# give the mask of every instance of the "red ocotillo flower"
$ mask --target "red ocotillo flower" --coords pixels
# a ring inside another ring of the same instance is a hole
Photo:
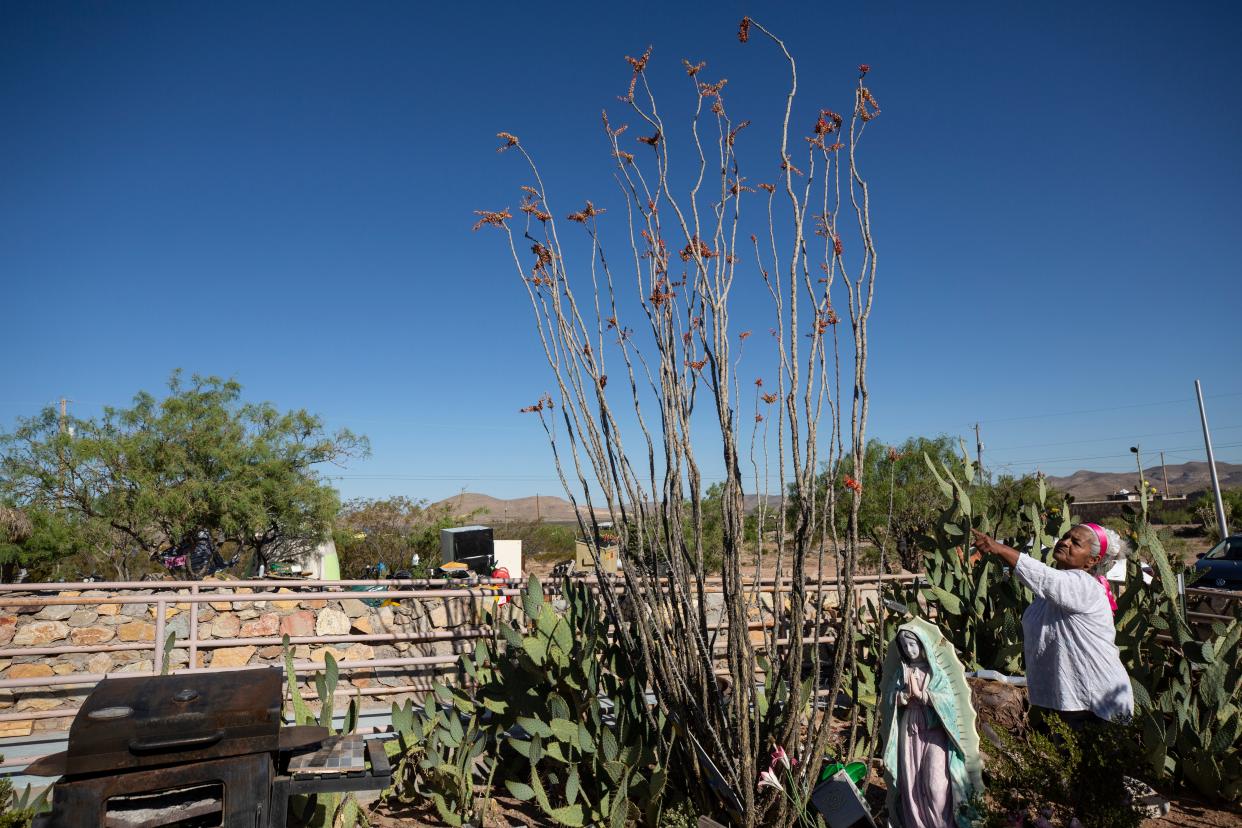
[[[606,210],[595,208],[591,201],[587,201],[583,210],[567,215],[568,220],[580,223],[584,223],[589,219],[606,212]]]
[[[728,133],[727,139],[727,143],[730,147],[734,144],[736,136],[743,130],[751,124],[751,120],[744,120]]]
[[[627,55],[625,59],[631,66],[636,74],[643,72],[649,60],[653,47],[649,45],[646,50],[638,59]]]
[[[740,22],[738,34],[738,38],[741,43],[745,43],[748,42],[749,36],[749,32],[752,21],[747,15]]]
[[[476,231],[485,225],[499,227],[503,226],[503,222],[513,217],[508,207],[500,211],[474,211],[480,218],[473,226],[472,230]]]

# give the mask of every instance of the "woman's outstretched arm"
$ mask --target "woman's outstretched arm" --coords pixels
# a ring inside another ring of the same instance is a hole
[[[1029,555],[1023,555],[1017,550],[1001,543],[981,532],[972,529],[975,548],[982,553],[997,555],[1012,569],[1019,579],[1037,595],[1069,611],[1080,612],[1093,608],[1097,602],[1099,588],[1091,578],[1082,578],[1075,572],[1058,570],[1043,563]]]
[[[974,537],[974,547],[983,554],[990,554],[998,556],[1010,567],[1016,567],[1020,556],[1019,551],[1001,543],[982,532],[972,529],[972,533]]]

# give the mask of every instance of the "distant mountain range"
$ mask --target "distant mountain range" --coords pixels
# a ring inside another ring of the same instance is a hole
[[[478,521],[485,524],[492,524],[508,522],[530,522],[538,520],[556,523],[576,522],[574,506],[565,498],[547,495],[538,495],[512,499],[502,499],[479,493],[464,492],[433,504],[434,508],[445,504],[455,518],[467,518],[476,513]]]
[[[454,518],[477,520],[483,524],[495,524],[509,522],[524,523],[538,520],[554,523],[572,523],[576,521],[576,516],[572,505],[565,498],[547,495],[531,496],[512,499],[502,499],[479,493],[465,492],[438,502],[432,507],[447,506]],[[744,495],[743,509],[748,513],[754,512],[760,505],[760,498],[755,495]],[[769,511],[780,511],[782,499],[775,496],[768,496],[766,505]],[[608,519],[607,509],[597,509],[598,519]]]
[[[477,512],[475,519],[484,524],[541,521],[556,523],[571,523],[576,521],[575,509],[564,497],[540,495],[511,499],[502,499],[479,493],[464,492],[441,501],[435,505],[447,505],[453,517],[466,518]],[[1134,490],[1136,486],[1136,472],[1100,472],[1081,470],[1069,476],[1046,478],[1049,485],[1073,495],[1079,501],[1104,499],[1120,489]],[[1206,462],[1188,462],[1167,467],[1169,489],[1172,495],[1194,494],[1210,489],[1210,478]],[[1242,488],[1242,464],[1216,463],[1222,488]],[[1145,478],[1160,491],[1164,490],[1164,476],[1159,465],[1144,470]],[[744,508],[749,513],[758,508],[759,498],[754,495],[745,495]],[[769,496],[767,505],[770,510],[777,511],[781,508],[781,497]],[[598,517],[607,518],[606,510],[597,510]]]
[[[1047,477],[1049,485],[1071,494],[1079,501],[1104,499],[1123,488],[1134,492],[1137,486],[1137,471],[1109,473],[1080,470],[1067,477]],[[1173,496],[1191,494],[1208,490],[1211,486],[1209,468],[1206,462],[1199,461],[1167,466],[1169,494]],[[1222,488],[1233,488],[1242,487],[1242,465],[1217,462],[1217,470]],[[1144,470],[1145,479],[1163,493],[1165,486],[1164,471],[1157,465]]]

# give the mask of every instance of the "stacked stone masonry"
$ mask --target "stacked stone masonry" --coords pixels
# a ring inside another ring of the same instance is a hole
[[[411,657],[450,656],[473,649],[474,639],[448,639],[448,632],[481,625],[485,608],[493,610],[502,621],[516,610],[513,604],[498,606],[490,597],[401,599],[384,602],[379,593],[365,593],[366,597],[335,600],[301,599],[295,590],[272,587],[289,598],[234,603],[220,599],[198,603],[196,632],[199,645],[226,639],[266,639],[266,643],[219,647],[199,646],[194,667],[227,669],[247,666],[284,664],[281,637],[446,633],[442,640],[401,640],[324,644],[292,644],[294,660],[323,663],[330,652],[338,662],[360,662]],[[0,656],[0,679],[40,678],[75,674],[152,674],[157,630],[155,590],[129,590],[118,594],[97,591],[55,593],[62,598],[95,598],[152,596],[152,602],[73,604],[33,607],[6,606],[0,595],[0,650],[69,646],[90,647],[123,644],[140,645],[132,649],[111,652]],[[66,717],[0,722],[0,736],[28,736],[32,730],[65,730],[90,687],[82,685],[70,688],[36,687],[0,690],[0,713],[66,709]],[[419,697],[432,679],[456,676],[453,664],[342,669],[338,696],[351,689],[415,686]],[[171,670],[189,667],[190,603],[176,599],[190,591],[158,591],[165,604],[165,631],[175,634],[177,644],[168,655]],[[748,613],[750,622],[773,623],[775,610],[772,593],[762,591]],[[723,594],[707,595],[707,623],[724,626]],[[407,695],[389,694],[360,698],[363,706],[384,706]],[[819,597],[830,618],[839,602],[835,589],[826,589]],[[298,674],[305,696],[315,696],[313,673]],[[749,634],[754,645],[764,645],[764,631],[752,628]],[[815,616],[815,591],[809,593],[806,608],[808,617]],[[239,587],[229,591],[233,595],[254,594],[254,589]],[[789,597],[784,596],[779,611],[789,612]],[[31,593],[9,593],[9,598],[30,597]]]
[[[288,599],[232,603],[223,600],[198,603],[196,636],[200,645],[223,639],[268,639],[268,643],[198,648],[194,667],[226,668],[283,664],[282,637],[444,633],[481,624],[484,607],[494,607],[495,598],[400,599],[371,607],[383,599],[371,592],[366,599],[302,600],[295,591],[282,588]],[[0,649],[7,651],[45,647],[144,644],[148,647],[110,652],[0,656],[0,679],[40,678],[75,674],[152,674],[156,642],[156,603],[57,605],[38,607],[5,606],[0,596]],[[330,652],[339,663],[426,656],[451,656],[473,648],[473,639],[448,640],[392,641],[292,645],[294,660],[323,663]],[[66,709],[66,717],[0,722],[0,736],[28,736],[32,730],[65,730],[90,687],[78,686],[70,688],[28,687],[0,690],[0,713]],[[342,669],[338,697],[352,688],[418,686],[455,672],[453,664]],[[190,603],[175,600],[189,590],[158,592],[165,600],[165,631],[176,635],[176,646],[169,653],[169,667],[174,670],[189,666]],[[153,590],[130,590],[120,593],[63,591],[55,594],[66,599],[153,595]],[[364,706],[379,706],[403,697],[397,694],[360,698]],[[306,696],[314,696],[313,673],[298,674]],[[253,594],[254,589],[236,588],[231,594]],[[32,593],[8,593],[9,598],[28,598]],[[501,606],[499,613],[503,618],[509,610]]]

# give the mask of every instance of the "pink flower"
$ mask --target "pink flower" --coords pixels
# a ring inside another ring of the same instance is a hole
[[[783,765],[787,771],[791,769],[791,765],[797,765],[797,759],[789,756],[782,746],[777,746],[773,751],[771,755],[771,761],[770,768],[774,772],[778,764]]]
[[[761,772],[757,788],[761,789],[765,787],[771,787],[779,791],[783,792],[783,787],[773,771],[767,770]]]

